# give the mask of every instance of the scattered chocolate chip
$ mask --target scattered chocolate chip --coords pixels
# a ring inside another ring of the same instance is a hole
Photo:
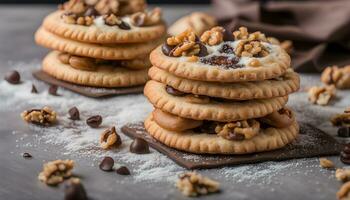
[[[169,94],[176,96],[184,96],[186,93],[180,91],[172,87],[167,85],[166,88],[166,92]]]
[[[118,26],[119,28],[123,30],[130,30],[131,29],[129,25],[130,24],[125,23],[127,22],[121,21],[120,25],[119,23]]]
[[[105,157],[102,161],[99,166],[100,169],[104,171],[111,171],[113,170],[114,162],[113,158],[109,157]]]
[[[340,156],[340,160],[345,164],[350,164],[350,143],[348,144],[346,144],[346,145],[342,151],[341,150]]]
[[[57,91],[58,90],[58,86],[54,85],[51,85],[49,88],[48,92],[50,92],[48,93],[54,96],[58,96]]]
[[[130,172],[128,168],[124,166],[119,167],[121,168],[116,169],[116,173],[122,175],[130,175]]]
[[[140,138],[135,138],[133,142],[131,143],[130,148],[130,152],[137,154],[145,154],[150,153],[149,147],[148,143],[144,140]]]
[[[171,56],[172,52],[172,50],[173,50],[175,46],[171,46],[165,43],[165,44],[162,45],[162,50],[163,54],[167,56]]]
[[[69,109],[68,113],[70,117],[70,119],[75,120],[80,120],[80,114],[78,109],[76,108],[78,107],[73,107]]]
[[[22,154],[23,157],[28,159],[33,157],[32,156],[30,153],[25,152],[25,153]]]
[[[38,92],[34,84],[32,84],[31,94],[32,93],[36,93],[34,94],[38,93]]]
[[[239,60],[240,59],[236,57],[232,58],[225,56],[213,56],[209,57],[201,58],[200,61],[201,62],[205,64],[220,66],[224,68],[225,69],[232,69],[243,68],[243,66],[238,64]]]
[[[346,137],[344,138],[349,137],[350,137],[350,127],[347,127],[343,126],[345,127],[340,127],[337,132],[339,137]]]
[[[208,55],[208,52],[206,46],[201,43],[199,43],[199,46],[200,50],[198,54],[198,57],[203,57]]]
[[[97,128],[101,125],[102,121],[102,117],[99,115],[94,115],[96,116],[89,117],[86,121],[86,122],[89,126],[93,128]]]
[[[78,179],[72,179],[67,182],[65,186],[65,200],[86,200],[88,199],[85,188],[84,187]]]
[[[219,52],[221,53],[230,54],[234,54],[234,50],[233,47],[232,47],[228,44],[224,44],[220,50],[219,48]]]
[[[9,72],[5,75],[4,79],[9,83],[12,84],[19,84],[20,82],[20,75],[18,71],[14,70],[13,70]]]

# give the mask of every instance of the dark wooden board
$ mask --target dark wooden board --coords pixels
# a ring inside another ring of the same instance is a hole
[[[56,85],[72,91],[79,94],[89,97],[98,98],[103,97],[107,97],[121,95],[129,94],[142,93],[143,91],[144,86],[127,87],[121,88],[103,88],[93,87],[78,85],[63,81],[57,79],[51,76],[40,70],[36,70],[32,74],[35,78],[44,82],[52,85]]]
[[[123,133],[132,138],[136,138],[137,137],[145,139],[149,144],[152,147],[158,151],[166,155],[179,165],[188,169],[203,169],[216,168],[224,166],[247,164],[256,163],[267,161],[279,161],[291,159],[312,157],[321,156],[338,155],[342,147],[335,139],[322,131],[308,124],[302,123],[300,125],[300,134],[297,140],[283,148],[277,150],[266,152],[244,155],[212,155],[206,154],[202,155],[189,153],[171,148],[159,142],[150,136],[145,129],[142,122],[134,124],[128,124],[123,127],[122,128]]]

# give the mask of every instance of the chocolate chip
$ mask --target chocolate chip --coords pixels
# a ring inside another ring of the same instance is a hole
[[[172,50],[173,50],[175,46],[171,46],[165,43],[165,44],[162,45],[162,50],[163,54],[167,56],[171,56],[172,54]]]
[[[68,113],[70,117],[70,119],[75,120],[80,120],[80,114],[78,109],[76,108],[78,107],[71,107],[73,108],[69,109]]]
[[[20,82],[20,75],[18,71],[14,70],[13,70],[9,72],[5,75],[4,79],[9,83],[12,84],[19,84]]]
[[[140,27],[145,24],[146,15],[142,14],[140,15],[135,15],[132,19],[133,25],[138,26],[136,27]]]
[[[116,169],[116,173],[122,175],[130,175],[130,172],[128,168],[124,166],[119,167],[121,168]]]
[[[340,156],[340,160],[345,164],[350,164],[350,143],[348,144],[346,144],[346,145],[343,150],[342,152],[341,150]]]
[[[32,158],[32,155],[29,153],[26,152],[22,154],[23,157],[27,159]]]
[[[111,171],[113,170],[114,162],[113,158],[109,157],[105,157],[102,161],[99,166],[100,169],[104,171]]]
[[[230,140],[241,141],[245,139],[245,136],[241,134],[231,133],[229,133],[227,138],[226,139]]]
[[[65,200],[86,200],[88,199],[84,186],[79,182],[81,181],[69,180],[67,184],[66,182],[65,189]]]
[[[133,142],[131,143],[130,148],[130,152],[137,154],[145,154],[150,153],[149,147],[148,143],[144,140],[140,138],[135,138]]]
[[[232,58],[225,56],[213,56],[209,57],[201,58],[200,61],[201,62],[205,64],[220,66],[224,68],[225,69],[232,69],[243,68],[243,66],[238,64],[239,60],[240,59],[236,57]]]
[[[99,15],[98,11],[93,7],[90,7],[85,11],[84,16],[94,16],[94,17]]]
[[[93,128],[97,128],[101,125],[102,121],[102,117],[99,115],[94,115],[96,116],[89,117],[86,121],[86,122],[89,126]]]
[[[48,92],[50,92],[48,93],[54,96],[58,96],[57,91],[58,90],[58,86],[54,85],[51,85],[49,88]]]
[[[32,93],[36,93],[34,94],[38,93],[38,92],[34,84],[32,84],[31,94]]]
[[[180,91],[172,87],[167,85],[166,88],[166,92],[169,94],[176,96],[184,96],[186,93]]]
[[[121,21],[120,25],[119,23],[118,26],[119,28],[123,30],[130,30],[131,29],[129,25],[130,24],[125,23],[127,22]]]
[[[206,46],[201,43],[199,43],[199,46],[200,50],[198,54],[198,57],[203,57],[208,55],[208,52]]]
[[[339,137],[346,137],[344,138],[349,137],[350,137],[350,127],[340,127],[337,132]]]

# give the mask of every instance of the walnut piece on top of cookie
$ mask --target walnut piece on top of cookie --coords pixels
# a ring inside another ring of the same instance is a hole
[[[340,68],[337,66],[330,66],[328,67],[322,72],[321,79],[322,82],[328,85],[335,85],[336,88],[342,89],[346,89],[350,88],[350,65],[348,65],[341,68]]]
[[[201,195],[206,195],[210,193],[214,193],[219,191],[219,183],[207,177],[201,175],[195,172],[188,172],[179,176],[179,178],[176,183],[176,187],[185,195],[191,197],[195,197]]]
[[[314,104],[320,105],[324,106],[328,104],[332,98],[334,98],[336,94],[336,90],[334,86],[330,85],[332,86],[315,86],[310,88],[308,92],[309,97],[309,101]]]

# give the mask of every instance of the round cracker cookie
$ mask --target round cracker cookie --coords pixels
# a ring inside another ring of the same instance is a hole
[[[58,58],[58,56],[61,53],[57,51],[53,51],[48,54],[44,59],[42,65],[42,70],[48,74],[58,79],[80,85],[90,86],[97,87],[127,87],[145,84],[148,79],[147,73],[147,69],[143,70],[131,70],[124,68],[120,67],[102,66],[98,66],[95,71],[89,71],[79,70],[61,62]]]
[[[104,45],[88,43],[84,43],[68,39],[62,38],[48,31],[42,27],[38,29],[35,35],[35,40],[38,44],[51,49],[68,53],[75,55],[87,57],[103,59],[108,60],[119,60],[134,59],[146,54],[150,52],[159,44],[160,44],[163,38],[145,43],[125,44]]]
[[[273,79],[261,81],[253,82],[224,83],[214,82],[208,82],[193,80],[185,79],[174,75],[161,69],[156,67],[152,67],[148,73],[151,79],[165,84],[170,86],[182,92],[221,98],[237,100],[262,99],[266,99],[276,97],[285,96],[298,90],[299,89],[300,79],[298,74],[294,72],[290,69],[288,72],[278,79]]]
[[[299,131],[299,127],[296,121],[290,126],[285,128],[269,128],[261,130],[258,135],[248,140],[238,141],[233,141],[225,139],[215,134],[197,133],[190,131],[180,133],[164,129],[157,124],[153,119],[152,114],[145,120],[145,127],[149,134],[158,141],[168,146],[179,150],[199,154],[246,154],[267,151],[273,150],[281,148],[290,143],[298,136]]]
[[[124,30],[117,27],[119,26],[109,26],[102,23],[103,21],[98,18],[94,19],[94,24],[90,26],[85,26],[65,23],[61,17],[64,11],[57,11],[50,14],[44,19],[43,26],[45,29],[61,37],[73,40],[75,40],[87,43],[109,44],[118,43],[138,43],[157,39],[161,37],[165,34],[166,30],[166,26],[163,22],[157,25],[152,26],[140,27],[133,26],[131,23],[128,23],[131,28],[130,30]],[[130,21],[130,17],[124,17],[122,21]]]
[[[166,92],[165,84],[151,80],[146,83],[144,90],[144,94],[155,107],[178,116],[198,120],[206,120],[226,122],[262,117],[280,109],[289,101],[287,96],[268,99],[260,99],[244,101],[238,101],[220,102],[210,101],[209,103],[201,104],[189,102],[186,97],[176,96],[171,95]]]
[[[241,60],[244,66],[239,68],[226,69],[219,65],[214,65],[204,64],[199,61],[195,62],[188,61],[188,57],[172,57],[165,55],[162,51],[162,47],[160,46],[153,51],[150,56],[151,63],[155,66],[175,75],[181,77],[188,79],[205,81],[224,82],[235,82],[254,81],[258,81],[275,78],[283,75],[290,66],[290,56],[280,47],[276,45],[271,45],[275,49],[273,54],[260,58],[250,58],[246,57]],[[258,67],[253,67],[248,65],[253,59],[257,59],[262,65]],[[208,55],[206,58],[218,54],[218,51]],[[215,51],[220,48],[220,45]]]

